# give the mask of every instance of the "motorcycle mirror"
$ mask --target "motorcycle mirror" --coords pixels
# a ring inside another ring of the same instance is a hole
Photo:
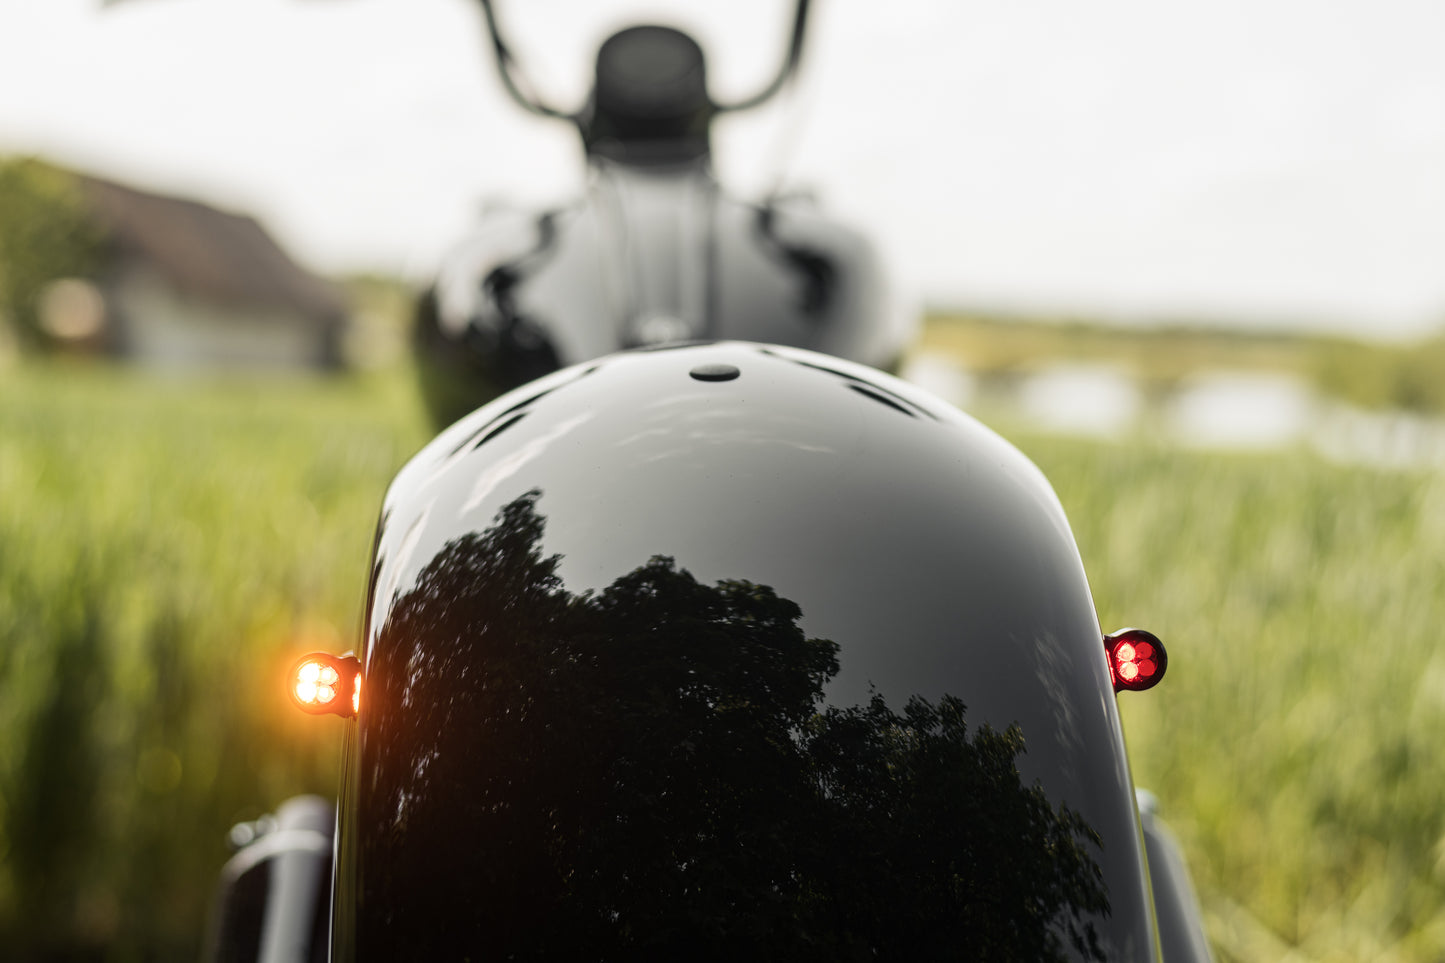
[[[1142,691],[1153,687],[1164,677],[1168,662],[1166,650],[1158,637],[1143,629],[1127,628],[1105,636],[1104,644],[1114,691]]]
[[[288,692],[294,704],[308,714],[333,714],[348,718],[358,714],[362,681],[360,661],[353,656],[335,656],[325,653],[311,653],[295,663],[288,677]]]

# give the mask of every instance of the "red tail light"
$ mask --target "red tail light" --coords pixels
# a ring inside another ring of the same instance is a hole
[[[1167,654],[1161,641],[1151,633],[1143,629],[1124,629],[1104,637],[1104,643],[1112,682],[1115,692],[1126,690],[1141,691],[1150,688],[1161,680],[1167,667]]]
[[[288,688],[292,701],[303,711],[313,714],[335,714],[346,718],[355,715],[359,710],[361,680],[359,660],[351,656],[338,657],[323,653],[312,653],[295,664],[288,678]]]

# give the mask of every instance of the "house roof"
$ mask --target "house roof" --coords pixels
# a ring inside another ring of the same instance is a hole
[[[299,267],[253,217],[222,211],[201,202],[151,193],[88,175],[77,175],[83,191],[120,254],[143,260],[183,293],[223,303],[293,311],[312,320],[332,322],[346,314],[346,301],[337,286]]]

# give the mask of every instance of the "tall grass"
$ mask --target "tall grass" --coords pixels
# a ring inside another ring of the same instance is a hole
[[[356,630],[374,522],[385,482],[422,439],[420,415],[405,382],[151,382],[105,370],[56,366],[0,372],[0,944],[20,957],[194,958],[227,827],[300,790],[333,791],[337,749],[334,729],[280,709],[281,677],[290,659],[312,648],[348,648]]]
[[[373,521],[385,482],[426,434],[406,381],[155,383],[101,369],[32,367],[0,372],[0,946],[12,957],[193,959],[228,826],[300,790],[330,791],[335,778],[336,726],[284,710],[278,678],[292,657],[312,648],[347,648],[356,630]],[[1445,478],[1332,466],[1300,452],[1220,457],[1147,444],[1109,445],[1007,432],[1049,474],[1072,520],[1106,629],[1133,624],[1157,631],[1171,648],[1170,676],[1154,691],[1121,697],[1136,779],[1155,791],[1189,856],[1222,960],[1434,960],[1445,956],[1445,739]]]
[[[1170,675],[1156,690],[1120,697],[1137,782],[1154,790],[1189,854],[1223,959],[1279,959],[1287,946],[1299,960],[1437,960],[1445,956],[1445,664],[1445,478],[1332,466],[1303,453],[1233,456],[1193,454],[1142,444],[1123,446],[1024,438],[1021,445],[1050,476],[1070,516],[1105,629],[1137,624],[1158,632],[1170,648]]]

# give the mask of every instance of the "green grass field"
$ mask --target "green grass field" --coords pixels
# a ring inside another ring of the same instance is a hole
[[[1016,439],[1051,478],[1071,519],[1105,628],[1138,625],[1156,630],[1171,648],[1170,676],[1154,691],[1120,697],[1137,783],[1155,790],[1189,855],[1222,959],[1282,959],[1287,946],[1298,960],[1436,960],[1445,952],[1445,823],[1439,796],[1445,777],[1445,660],[1438,629],[1445,592],[1445,478],[1333,467],[1301,452],[1237,457],[1188,453],[1141,444],[1115,446],[1024,437]]]
[[[348,648],[356,633],[373,529],[384,487],[395,470],[424,440],[420,413],[406,380],[150,382],[112,371],[59,366],[0,371],[0,945],[38,953],[112,946],[111,958],[194,958],[227,827],[301,790],[335,791],[338,722],[288,712],[278,697],[289,660],[313,648]]]
[[[347,648],[355,634],[374,519],[386,481],[426,436],[419,408],[404,376],[325,381],[154,382],[105,369],[30,365],[0,371],[0,945],[25,954],[118,959],[194,959],[226,828],[299,790],[328,791],[335,777],[339,724],[290,712],[281,704],[280,676],[291,657],[311,648]],[[1105,629],[1134,624],[1158,632],[1171,647],[1170,677],[1156,690],[1121,698],[1137,782],[1154,790],[1189,856],[1221,960],[1439,960],[1445,953],[1445,645],[1445,478],[1332,466],[1299,452],[1234,457],[1184,452],[1144,441],[1114,445],[1052,438],[1006,431],[1050,476],[1074,525]]]

